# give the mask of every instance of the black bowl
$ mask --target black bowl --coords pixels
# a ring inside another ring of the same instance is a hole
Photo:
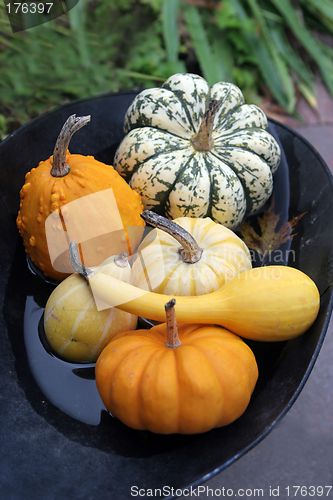
[[[73,152],[92,155],[106,163],[111,163],[116,149],[123,135],[122,125],[125,112],[135,96],[133,91],[77,101],[45,114],[22,127],[0,145],[1,210],[0,215],[0,276],[2,309],[0,339],[1,357],[0,369],[1,377],[1,450],[2,494],[12,492],[14,498],[78,498],[82,500],[98,498],[131,498],[131,485],[147,490],[168,486],[164,493],[202,483],[227,467],[261,441],[290,408],[302,389],[313,367],[324,339],[332,309],[333,223],[333,183],[331,174],[322,159],[309,143],[291,129],[275,121],[269,120],[270,130],[280,142],[283,152],[282,162],[275,177],[276,210],[284,220],[305,213],[297,228],[297,234],[284,248],[286,257],[283,263],[299,268],[315,280],[321,295],[321,308],[315,323],[303,336],[287,342],[271,344],[251,343],[258,360],[260,377],[250,405],[242,417],[229,426],[194,436],[159,436],[148,432],[131,430],[108,414],[98,400],[95,391],[93,366],[71,365],[60,360],[47,351],[38,334],[38,323],[47,299],[54,287],[30,271],[15,222],[19,204],[19,191],[24,182],[25,173],[52,154],[56,138],[62,125],[70,114],[84,115],[91,114],[92,122],[73,137],[70,147]],[[35,367],[44,360],[50,369],[36,373]],[[69,399],[75,411],[71,413],[61,401]],[[58,381],[58,396],[53,398],[54,380]],[[84,418],[93,407],[95,419]]]

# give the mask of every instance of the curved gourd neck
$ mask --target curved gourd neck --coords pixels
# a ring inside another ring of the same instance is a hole
[[[111,276],[106,276],[101,273],[97,273],[89,278],[89,284],[95,297],[101,299],[111,307],[117,307],[122,310],[139,316],[143,316],[155,321],[165,322],[165,303],[172,300],[173,296],[146,291],[129,284],[122,282]],[[210,321],[208,321],[209,311],[212,300],[218,300],[222,289],[216,291],[206,295],[196,296],[177,296],[177,314],[181,323],[184,313],[190,315],[193,323],[202,323],[203,311],[207,311],[207,323],[213,323],[217,321],[215,317]],[[197,307],[193,307],[194,300],[197,304]]]

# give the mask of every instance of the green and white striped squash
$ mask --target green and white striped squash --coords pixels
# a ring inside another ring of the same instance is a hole
[[[58,355],[67,361],[88,363],[96,361],[100,353],[115,335],[124,331],[136,330],[138,317],[114,307],[102,308],[106,305],[99,302],[98,309],[92,292],[85,279],[75,273],[63,280],[53,291],[49,297],[44,312],[44,329],[46,338],[49,344]],[[94,269],[130,284],[131,278],[131,269],[126,254],[121,254],[110,257]]]
[[[177,74],[172,76],[159,88],[147,89],[138,94],[126,112],[124,123],[124,131],[126,135],[116,151],[114,166],[117,170],[142,197],[143,207],[172,219],[184,216],[197,218],[207,216],[231,229],[238,227],[246,215],[262,208],[272,193],[274,173],[280,163],[280,149],[278,143],[267,130],[267,119],[263,111],[255,105],[245,104],[243,95],[238,87],[230,83],[221,82],[210,87],[202,77],[192,74]]]

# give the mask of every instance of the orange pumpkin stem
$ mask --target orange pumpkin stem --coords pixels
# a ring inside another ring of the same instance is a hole
[[[176,239],[181,245],[179,252],[184,262],[192,264],[197,262],[200,260],[203,250],[197,243],[191,234],[178,224],[168,219],[149,210],[146,210],[142,212],[141,216],[146,222],[155,227],[164,231]]]
[[[211,100],[205,112],[198,132],[191,140],[194,147],[197,151],[209,151],[212,149],[213,145],[212,130],[213,132],[214,119],[217,111],[221,103],[221,100]]]
[[[74,114],[69,117],[63,126],[56,142],[53,155],[53,164],[50,172],[53,177],[63,177],[67,175],[70,171],[70,167],[66,162],[66,157],[68,149],[69,144],[73,134],[85,125],[90,121],[90,115],[82,117],[78,117]]]
[[[182,345],[178,335],[178,329],[175,311],[176,300],[172,299],[165,305],[166,319],[167,341],[165,345],[170,348],[174,348],[178,347]]]

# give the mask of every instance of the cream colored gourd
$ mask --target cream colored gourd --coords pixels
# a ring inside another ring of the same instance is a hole
[[[233,232],[220,224],[214,222],[209,218],[202,219],[185,217],[172,221],[147,210],[140,215],[146,222],[155,227],[144,239],[138,248],[136,257],[132,267],[132,284],[143,289],[174,296],[185,295],[202,295],[218,289],[237,274],[252,267],[250,252],[242,240]]]
[[[177,298],[177,316],[179,323],[218,324],[243,337],[254,340],[269,341],[280,341],[290,339],[302,334],[312,325],[318,314],[320,302],[319,292],[313,280],[300,270],[286,266],[268,266],[248,270],[240,273],[218,290],[202,296],[181,296]],[[173,297],[142,290],[100,273],[84,268],[84,275],[92,288],[94,295],[110,305],[116,304],[122,310],[151,319],[164,322],[164,304]],[[70,242],[70,261],[76,270],[82,269],[76,250],[76,243]]]
[[[46,337],[52,349],[65,359],[74,362],[95,362],[103,349],[115,335],[123,331],[135,330],[137,325],[137,316],[128,313],[114,307],[103,309],[103,304],[98,304],[101,311],[97,309],[94,297],[84,278],[77,274],[72,274],[59,284],[51,294],[46,304],[44,316],[44,328]],[[107,277],[112,276],[120,282],[130,283],[131,271],[126,254],[121,254],[106,259],[98,268],[94,268]]]

